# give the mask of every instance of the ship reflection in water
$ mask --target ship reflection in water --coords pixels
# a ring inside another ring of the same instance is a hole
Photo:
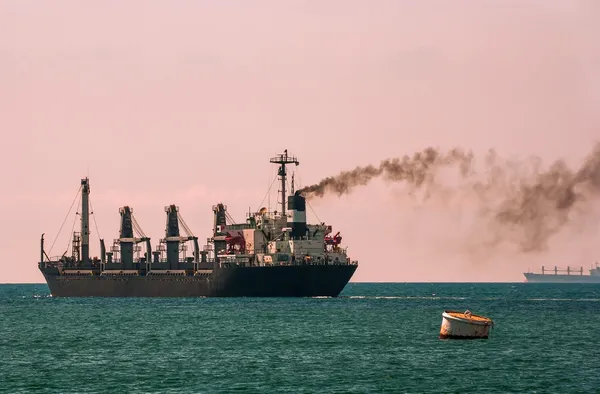
[[[245,223],[233,223],[225,205],[221,203],[213,206],[214,219],[213,234],[201,250],[198,240],[182,218],[176,205],[165,207],[167,216],[165,238],[161,239],[155,250],[151,249],[151,239],[145,235],[133,214],[133,208],[126,206],[120,208],[121,221],[120,236],[106,252],[104,240],[100,239],[100,258],[89,258],[90,187],[88,178],[82,179],[78,197],[81,192],[81,231],[72,233],[71,255],[51,258],[46,254],[42,234],[39,268],[43,274],[53,296],[66,297],[86,296],[109,297],[180,297],[213,296],[229,297],[242,296],[285,297],[338,296],[356,271],[358,263],[350,259],[345,248],[341,246],[342,237],[338,233],[331,237],[332,227],[324,223],[308,224],[306,220],[306,199],[298,192],[294,192],[293,174],[290,195],[286,194],[287,176],[287,165],[300,165],[296,158],[288,155],[287,150],[269,161],[277,165],[281,191],[281,212],[270,212],[265,207],[254,213],[249,213]],[[190,242],[193,249],[192,257],[185,256]]]

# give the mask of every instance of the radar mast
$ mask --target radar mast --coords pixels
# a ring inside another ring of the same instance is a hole
[[[280,154],[270,159],[270,162],[274,164],[279,164],[278,175],[281,181],[281,216],[286,215],[286,175],[287,177],[286,166],[288,164],[294,164],[298,167],[299,162],[295,156],[289,156],[286,148],[283,154]]]

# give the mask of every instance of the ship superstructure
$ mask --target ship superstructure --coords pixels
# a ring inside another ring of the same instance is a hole
[[[339,232],[332,236],[332,227],[324,223],[316,224],[306,223],[306,198],[294,189],[293,177],[290,196],[287,192],[287,165],[299,165],[298,159],[287,154],[287,150],[269,161],[277,165],[281,189],[281,210],[272,212],[265,207],[247,215],[245,223],[232,223],[223,202],[213,206],[214,221],[212,237],[208,238],[205,246],[201,250],[198,239],[184,221],[176,205],[165,206],[166,218],[165,236],[152,251],[150,238],[146,236],[133,214],[133,209],[127,205],[120,208],[120,234],[107,252],[104,241],[100,238],[100,258],[89,258],[89,230],[90,218],[89,201],[90,187],[88,178],[81,179],[81,231],[72,234],[71,254],[49,259],[44,250],[44,235],[41,241],[41,259],[39,266],[54,296],[143,296],[147,297],[198,296],[338,296],[352,276],[359,265],[348,257],[346,248],[342,247]],[[192,249],[191,257],[186,255],[190,245]]]
[[[584,274],[583,266],[578,269],[572,269],[569,265],[566,269],[562,269],[556,266],[552,269],[549,270],[542,266],[542,274],[528,272],[523,274],[526,278],[526,282],[533,283],[600,283],[600,267],[597,262],[594,267],[589,270],[589,274]]]

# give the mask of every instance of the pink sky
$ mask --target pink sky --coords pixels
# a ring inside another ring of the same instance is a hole
[[[91,2],[3,0],[0,4],[0,128],[3,137],[0,178],[3,225],[0,230],[0,282],[42,282],[37,269],[39,236],[43,231],[51,244],[83,177],[90,173],[93,205],[101,234],[109,244],[118,236],[119,206],[129,205],[154,246],[164,232],[164,205],[177,203],[185,220],[202,241],[211,234],[212,205],[222,200],[239,221],[250,207],[256,210],[275,173],[267,159],[287,148],[301,160],[297,178],[305,185],[342,170],[419,150],[430,145],[445,149],[460,146],[483,153],[493,147],[502,155],[538,155],[546,160],[563,157],[576,164],[600,135],[600,3],[593,1],[384,1],[106,1]],[[352,257],[361,263],[353,281],[522,281],[522,271],[542,265],[586,265],[600,257],[597,226],[589,225],[581,235],[560,234],[545,255],[523,256],[503,253],[479,263],[456,251],[469,229],[456,230],[457,214],[433,206],[417,207],[400,197],[381,181],[350,196],[311,203],[320,218],[341,231]],[[64,252],[72,222],[71,216],[52,255]],[[92,253],[98,253],[97,233],[91,231]]]

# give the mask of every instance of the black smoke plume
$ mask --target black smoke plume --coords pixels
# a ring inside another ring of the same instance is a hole
[[[356,186],[365,186],[372,180],[379,177],[394,182],[403,182],[413,189],[426,189],[428,196],[436,192],[436,174],[446,167],[458,167],[461,178],[468,181],[456,187],[456,192],[467,190],[477,197],[482,207],[481,212],[498,229],[507,230],[504,234],[517,234],[517,242],[523,252],[543,250],[549,238],[571,220],[571,215],[577,206],[585,210],[585,203],[600,198],[600,142],[586,158],[580,168],[572,170],[561,160],[556,161],[546,169],[542,169],[538,158],[532,158],[520,162],[514,161],[501,162],[493,150],[488,154],[481,170],[477,171],[473,153],[458,148],[445,153],[432,148],[428,148],[411,156],[384,160],[377,166],[363,166],[323,179],[319,182],[298,190],[309,199],[322,197],[330,193],[340,196],[351,192]]]

